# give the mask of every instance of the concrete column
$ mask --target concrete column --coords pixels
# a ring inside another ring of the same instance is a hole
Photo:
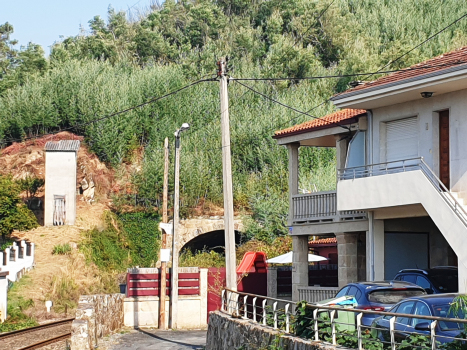
[[[16,242],[13,242],[14,256],[14,261],[17,262],[18,260],[18,254],[19,256],[18,252],[19,248]]]
[[[6,257],[4,259],[4,266],[8,266],[10,263],[10,248],[6,248],[4,251],[4,253]]]
[[[277,267],[273,266],[269,266],[267,269],[267,296],[273,298],[277,298]]]
[[[293,219],[293,203],[292,196],[298,194],[299,167],[298,153],[299,149],[299,143],[294,143],[290,144],[287,144],[288,152],[288,156],[289,164],[288,162],[289,178],[289,206],[288,225],[292,227]]]
[[[354,233],[336,233],[338,254],[338,284],[340,288],[351,282],[356,282],[358,278],[357,257],[357,248],[358,234]]]
[[[199,290],[200,296],[200,325],[204,325],[207,323],[208,291],[208,269],[206,268],[200,268]],[[183,317],[183,313],[177,318],[180,319]],[[184,311],[179,309],[179,310],[183,312]]]
[[[337,169],[341,169],[345,168],[345,164],[346,160],[347,152],[348,139],[343,139],[343,135],[335,135],[336,145],[336,167]]]
[[[459,293],[464,294],[466,294],[467,292],[467,267],[461,262],[459,262],[458,269],[458,279]]]
[[[0,272],[2,267],[3,266],[4,258],[4,252],[0,252]]]
[[[292,301],[299,301],[298,286],[308,286],[308,236],[292,236],[293,252],[292,275]]]
[[[384,270],[385,263],[384,252],[384,220],[378,220],[374,219],[373,211],[368,212],[369,226],[369,230],[366,234],[367,271],[367,281],[380,281],[385,279]]]

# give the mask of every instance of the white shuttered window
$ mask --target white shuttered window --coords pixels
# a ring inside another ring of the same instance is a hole
[[[418,157],[418,139],[417,116],[408,118],[391,121],[386,123],[386,161],[388,162]]]

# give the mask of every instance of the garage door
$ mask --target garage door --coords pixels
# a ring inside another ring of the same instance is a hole
[[[401,269],[412,268],[419,268],[424,269],[429,267],[428,238],[428,233],[402,233],[386,232],[385,234],[384,253],[385,279],[388,280],[392,279]]]
[[[388,122],[386,124],[386,161],[388,162],[413,158],[418,157],[418,136],[417,117],[411,117]]]

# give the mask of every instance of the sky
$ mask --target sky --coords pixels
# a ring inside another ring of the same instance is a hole
[[[103,19],[107,20],[107,11],[110,4],[116,11],[123,10],[135,14],[139,11],[147,9],[154,0],[77,0],[73,1],[69,0],[0,0],[0,24],[8,22],[14,26],[14,32],[11,37],[19,41],[17,48],[22,45],[26,46],[29,42],[33,42],[42,46],[47,56],[50,52],[50,46],[56,41],[62,40],[60,36],[66,37],[78,35],[80,29],[80,24],[85,30],[89,30],[88,21],[92,19],[95,15],[100,15]]]

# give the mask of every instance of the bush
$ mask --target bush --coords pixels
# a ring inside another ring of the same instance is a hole
[[[59,244],[54,246],[52,252],[53,255],[67,255],[71,253],[71,247],[68,242],[64,244]]]
[[[198,267],[202,268],[219,267],[225,267],[225,255],[221,254],[214,251],[198,251],[194,253],[189,250],[183,250],[180,255],[179,262],[179,267]]]

